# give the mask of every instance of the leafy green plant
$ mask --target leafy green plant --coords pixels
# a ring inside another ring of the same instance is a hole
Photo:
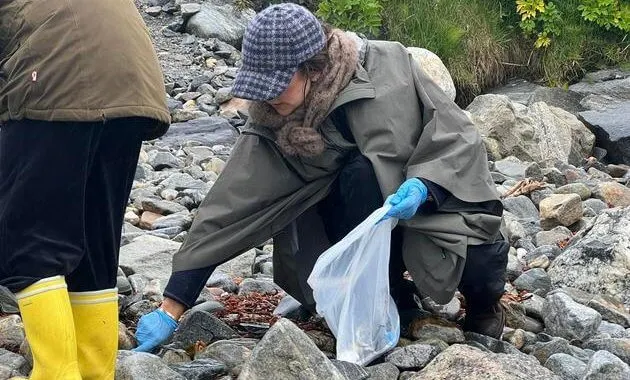
[[[334,26],[344,29],[367,34],[371,36],[378,36],[380,31],[382,6],[379,0],[324,0],[320,2],[316,15],[321,19]]]
[[[583,18],[605,28],[607,31],[611,28],[617,28],[625,32],[630,32],[630,3],[625,2],[623,3],[619,0],[582,0],[578,8],[581,13]]]
[[[553,2],[545,3],[545,0],[516,0],[517,8],[517,12],[521,15],[521,20],[519,24],[521,28],[526,35],[536,35],[536,40],[534,44],[536,48],[548,47],[551,43],[552,37],[560,34],[559,23],[561,19],[561,13]]]

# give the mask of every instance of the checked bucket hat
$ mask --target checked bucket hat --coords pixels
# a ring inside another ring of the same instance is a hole
[[[323,28],[315,16],[305,8],[295,4],[285,3],[270,6],[259,13],[250,21],[245,32],[242,45],[242,66],[238,73],[233,86],[232,93],[235,97],[259,101],[270,100],[279,96],[288,86],[293,76],[297,72],[299,65],[316,55],[325,47],[326,39]]]

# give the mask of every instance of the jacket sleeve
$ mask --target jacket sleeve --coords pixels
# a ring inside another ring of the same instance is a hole
[[[481,202],[499,199],[488,169],[486,150],[480,135],[468,117],[428,76],[409,55],[410,69],[422,114],[422,131],[413,152],[406,163],[406,178],[418,177],[438,185],[459,199],[466,202]]]

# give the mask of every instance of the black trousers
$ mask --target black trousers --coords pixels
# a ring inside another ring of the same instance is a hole
[[[153,120],[141,118],[122,118],[104,122],[53,122],[26,120],[9,122],[0,128],[0,283],[15,293],[43,278],[64,274],[70,291],[89,291],[114,288],[116,283],[120,237],[124,214],[134,176],[143,133],[155,124]]]
[[[317,210],[324,222],[326,232],[332,244],[336,243],[384,203],[373,167],[369,160],[357,152],[351,156],[334,183],[330,194],[318,205]],[[504,240],[493,244],[470,246],[462,278],[459,287],[469,303],[482,309],[495,303],[503,293],[509,245]],[[216,267],[211,267],[173,273],[163,294],[189,307],[193,306],[207,280]],[[392,295],[396,301],[408,298],[410,289],[403,280],[403,274],[406,269],[402,257],[402,230],[397,226],[392,232],[392,238],[390,258],[390,282]]]

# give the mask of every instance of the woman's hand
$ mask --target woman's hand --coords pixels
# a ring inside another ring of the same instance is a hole
[[[136,333],[136,339],[139,345],[132,351],[145,352],[149,352],[165,342],[171,336],[178,326],[178,322],[172,317],[168,315],[165,311],[160,308],[156,309],[156,310],[141,317],[138,323]]]
[[[393,206],[386,214],[385,218],[392,217],[405,220],[413,217],[417,211],[420,205],[426,201],[428,196],[428,190],[424,183],[419,178],[412,178],[405,181],[394,194],[388,197],[385,203]]]

